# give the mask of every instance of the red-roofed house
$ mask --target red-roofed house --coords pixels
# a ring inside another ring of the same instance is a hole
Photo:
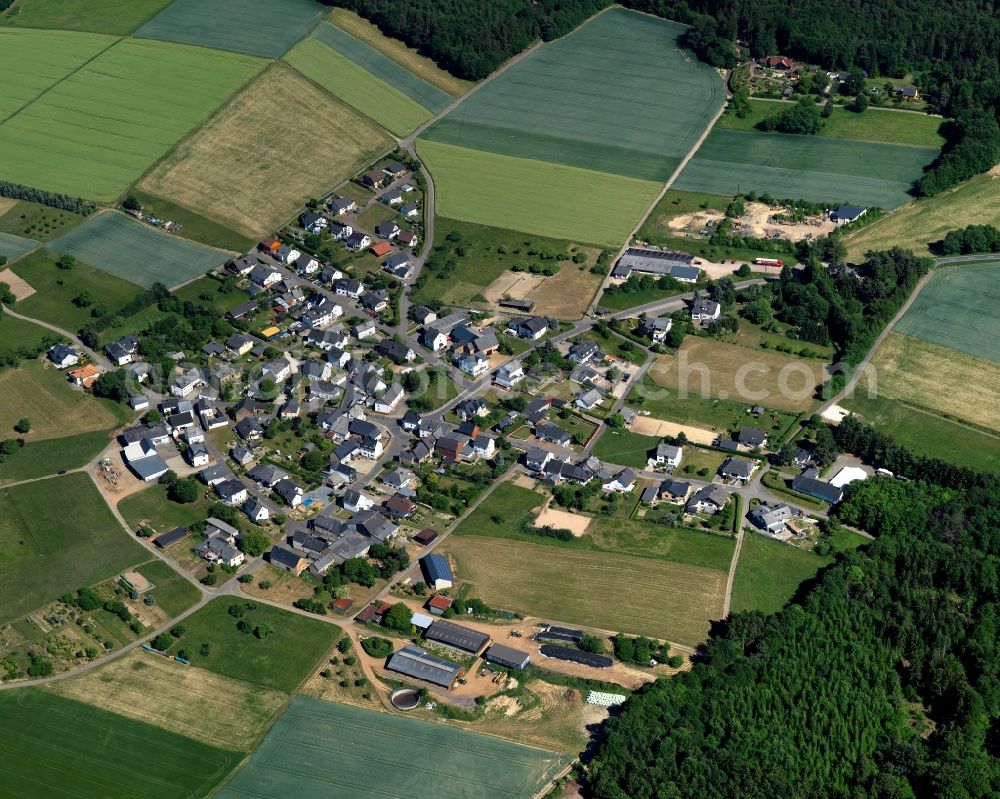
[[[371,252],[378,257],[384,256],[390,253],[392,249],[391,245],[386,242],[378,242],[371,247]]]

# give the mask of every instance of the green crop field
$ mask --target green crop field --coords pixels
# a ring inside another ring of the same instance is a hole
[[[6,233],[0,232],[0,255],[8,260],[13,260],[22,256],[29,252],[37,246],[39,242],[29,239]]]
[[[208,795],[239,763],[239,755],[121,715],[37,689],[19,689],[0,693],[0,732],[4,741],[0,749],[0,771],[3,775],[3,795],[20,799],[136,799],[173,799]]]
[[[171,0],[130,0],[126,3],[116,0],[19,0],[4,14],[0,15],[0,25],[28,28],[60,29],[122,35],[128,34],[168,4]]]
[[[395,87],[369,72],[346,56],[328,46],[318,38],[308,38],[298,43],[285,57],[286,62],[338,98],[395,134],[402,136],[412,131],[431,116],[430,112]]]
[[[109,311],[119,308],[135,296],[141,289],[135,284],[78,260],[71,271],[60,270],[54,265],[60,256],[50,250],[42,249],[22,259],[12,266],[12,270],[35,290],[34,294],[17,303],[18,312],[36,319],[43,320],[69,331],[77,330],[91,320],[94,305],[102,305]],[[90,295],[94,303],[82,307],[72,301],[85,292]]]
[[[125,567],[144,559],[145,550],[127,536],[110,512],[87,474],[77,473],[0,490],[0,623],[16,618],[69,591],[112,576]]]
[[[191,279],[224,263],[229,257],[226,253],[163,233],[119,213],[107,212],[93,216],[85,223],[50,243],[51,247],[61,253],[67,253],[139,285],[147,287],[158,281],[173,286]]]
[[[679,49],[677,39],[684,30],[681,25],[615,8],[600,15],[567,36],[542,46],[466,99],[425,134],[426,138],[459,146],[654,181],[664,182],[706,127],[725,99],[724,86],[716,72],[700,64]]]
[[[354,799],[431,796],[437,799],[529,799],[537,794],[565,763],[565,758],[545,751],[440,724],[297,696],[249,761],[218,794],[220,799],[281,799],[311,796],[348,796]]]
[[[5,78],[0,84],[0,122],[5,120],[38,97],[53,85],[64,79],[115,42],[111,37],[90,34],[37,30],[14,30],[0,29],[0,72]]]
[[[317,27],[311,35],[326,45],[349,59],[372,75],[397,89],[411,99],[432,113],[438,113],[454,101],[454,97],[420,77],[377,50],[369,44],[356,38],[340,28],[325,22]]]
[[[894,328],[895,332],[905,334],[960,351],[972,356],[1000,363],[1000,314],[995,303],[1000,299],[1000,260],[993,262],[979,263],[943,268],[935,273]]]
[[[832,562],[832,558],[824,557],[754,533],[749,533],[745,536],[734,580],[731,604],[733,611],[756,610],[766,613],[773,613],[781,609],[793,595],[802,582],[815,576],[819,569]]]
[[[624,239],[659,191],[659,183],[551,163],[511,157],[422,139],[417,143],[418,153],[426,162],[434,178],[437,190],[436,212],[445,217],[556,238],[567,238],[584,243],[616,245]]]
[[[105,201],[114,200],[152,164],[264,66],[259,59],[206,49],[151,41],[127,39],[119,41],[44,93],[42,86],[31,90],[37,98],[0,125],[0,178],[53,191]],[[36,54],[8,72],[17,78],[35,69]],[[103,48],[105,39],[91,34],[75,34],[94,40],[92,47]],[[23,31],[3,31],[4,36],[25,36]]]
[[[338,627],[313,618],[309,618],[267,605],[259,604],[243,616],[255,626],[265,622],[273,626],[273,632],[262,639],[237,629],[238,619],[228,612],[231,607],[250,601],[233,597],[221,597],[212,601],[184,621],[185,632],[170,651],[185,649],[191,651],[191,664],[219,674],[281,691],[294,692],[332,645],[340,632]],[[206,656],[201,653],[201,645],[210,644],[210,653]]]
[[[674,189],[728,195],[751,192],[768,193],[775,197],[825,202],[852,202],[871,207],[894,208],[908,200],[907,190],[939,152],[936,148],[908,146],[748,131],[714,130],[674,183]]]
[[[137,37],[183,43],[271,58],[278,58],[300,39],[325,12],[324,6],[312,0],[176,0],[136,32]]]

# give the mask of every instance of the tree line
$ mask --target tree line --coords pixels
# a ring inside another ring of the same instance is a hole
[[[96,205],[90,202],[63,194],[30,187],[8,181],[0,181],[0,195],[11,199],[24,200],[41,204],[58,209],[72,212],[86,216],[96,211]],[[4,7],[0,0],[0,12]]]
[[[949,231],[941,242],[937,243],[937,248],[943,255],[950,255],[1000,252],[1000,229],[991,225],[970,225],[964,228]]]

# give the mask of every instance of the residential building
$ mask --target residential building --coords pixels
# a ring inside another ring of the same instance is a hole
[[[694,301],[691,310],[691,317],[693,321],[701,322],[710,321],[718,319],[721,313],[721,308],[720,304],[714,301],[705,299],[701,299]]]
[[[748,515],[749,521],[763,531],[772,535],[787,529],[787,520],[795,516],[795,511],[787,504],[770,505],[766,503],[760,503]]]

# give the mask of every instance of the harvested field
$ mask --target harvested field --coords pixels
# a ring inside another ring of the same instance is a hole
[[[116,0],[19,0],[4,14],[0,15],[0,25],[38,29],[61,29],[121,35],[129,34],[172,0],[130,0],[126,3]]]
[[[225,252],[163,233],[117,212],[109,211],[92,216],[88,221],[50,243],[51,247],[60,253],[69,254],[142,286],[148,287],[157,281],[172,286],[185,282],[222,264],[231,257]]]
[[[562,510],[556,509],[547,505],[534,520],[534,527],[550,526],[555,528],[568,529],[577,537],[584,536],[591,521],[590,517]]]
[[[0,371],[0,436],[7,437],[13,434],[13,426],[21,417],[31,420],[31,430],[25,439],[32,441],[37,439],[60,438],[86,432],[112,429],[119,423],[119,417],[111,411],[109,406],[91,396],[71,389],[64,373],[39,361],[30,361],[15,369]]]
[[[929,245],[943,239],[948,231],[974,224],[1000,226],[1000,174],[978,175],[966,182],[930,198],[922,198],[906,205],[877,221],[845,236],[843,240],[848,248],[848,257],[854,263],[861,263],[868,250],[885,250],[897,245],[914,251],[919,255],[932,255]]]
[[[662,438],[667,437],[676,437],[679,433],[683,432],[689,441],[710,446],[718,436],[711,430],[686,425],[682,425],[648,416],[638,416],[631,426],[632,432],[642,435]]]
[[[112,201],[181,138],[210,115],[234,91],[263,67],[262,60],[207,49],[142,40],[125,39],[117,42],[70,75],[39,96],[45,86],[31,89],[36,99],[0,125],[0,177],[27,185],[103,201]],[[97,40],[90,44],[100,50],[108,44],[95,34],[74,34]],[[34,54],[24,62],[33,69],[39,55]],[[24,35],[23,31],[2,31],[4,36]]]
[[[437,212],[449,218],[512,229],[544,236],[567,238],[586,243],[616,245],[622,241],[659,191],[659,183],[557,164],[512,157],[421,139],[417,143],[418,152],[428,165],[437,186]],[[489,192],[481,191],[483,185],[491,186]]]
[[[324,12],[323,5],[309,0],[176,0],[136,32],[137,37],[177,42],[271,58],[278,58],[306,33]]]
[[[602,276],[589,272],[589,266],[596,256],[592,257],[596,250],[588,252],[588,261],[582,268],[570,262],[563,263],[559,272],[552,276],[535,275],[523,272],[508,272],[492,283],[483,293],[490,303],[498,308],[497,303],[506,296],[515,299],[531,299],[536,303],[533,313],[559,319],[580,319],[602,283]]]
[[[824,363],[818,361],[798,359],[776,352],[748,348],[709,338],[688,337],[676,355],[659,355],[648,373],[657,385],[701,398],[713,397],[750,403],[759,403],[768,407],[794,412],[805,412],[815,404],[813,394],[826,375]]]
[[[239,763],[240,756],[232,751],[210,746],[156,726],[138,721],[40,689],[19,689],[0,693],[0,731],[5,742],[0,758],[4,794],[11,797],[95,799],[169,799],[209,795]]]
[[[371,122],[340,103],[284,65],[276,64],[240,93],[203,127],[182,143],[141,182],[140,188],[217,220],[247,236],[257,236],[281,226],[308,198],[322,195],[336,183],[352,174],[391,144],[387,136]],[[271,108],[281,105],[283,113],[271,114]],[[267,181],[267,191],[260,190],[263,175]]]
[[[909,200],[908,189],[938,153],[937,148],[917,147],[804,136],[720,129],[712,132],[673,184],[675,189],[726,195],[754,191],[778,197],[833,203],[848,202],[891,209]]]
[[[222,748],[251,751],[271,720],[285,705],[287,698],[285,694],[221,676],[206,670],[183,665],[165,657],[137,649],[123,657],[84,675],[55,683],[52,690],[56,694],[73,699]]]
[[[442,548],[457,560],[459,574],[474,585],[474,595],[493,605],[563,622],[651,636],[694,646],[706,637],[710,620],[721,614],[726,577],[725,572],[662,560],[590,551],[580,551],[525,542],[471,536],[451,537]],[[615,596],[613,605],[606,602],[606,596]]]
[[[319,38],[310,37],[297,44],[285,57],[286,62],[341,100],[397,135],[404,136],[432,116],[429,111],[393,86],[372,74],[349,58],[326,44]]]
[[[473,82],[458,78],[437,66],[434,61],[422,55],[399,40],[387,37],[374,25],[346,8],[335,8],[328,14],[328,20],[351,36],[374,49],[422,80],[455,97],[461,96],[474,86]]]
[[[889,334],[871,361],[877,376],[878,392],[893,399],[902,400],[937,412],[945,416],[1000,432],[1000,405],[995,401],[1000,388],[1000,363],[973,356],[910,336],[893,332]],[[857,390],[863,391],[866,383],[863,377]]]
[[[18,302],[23,301],[35,293],[35,289],[22,278],[15,273],[10,269],[2,269],[0,272],[0,283],[6,284]]]
[[[298,696],[281,716],[250,761],[218,795],[222,799],[249,797],[264,799],[295,796],[342,795],[362,799],[393,796],[433,796],[437,799],[463,799],[467,797],[508,797],[512,799],[531,799],[566,762],[562,757],[544,751],[426,721],[305,698]]]
[[[12,261],[23,256],[38,246],[40,243],[32,239],[25,238],[6,233],[0,232],[0,255],[10,261]],[[19,300],[20,298],[15,290],[15,295]],[[4,280],[10,284],[10,280]],[[11,287],[13,291],[13,285]]]
[[[935,272],[904,315],[894,327],[894,331],[957,350],[977,358],[987,359],[1000,364],[1000,313],[997,309],[997,302],[1000,298],[1000,259],[994,262],[968,264],[943,268]]]

